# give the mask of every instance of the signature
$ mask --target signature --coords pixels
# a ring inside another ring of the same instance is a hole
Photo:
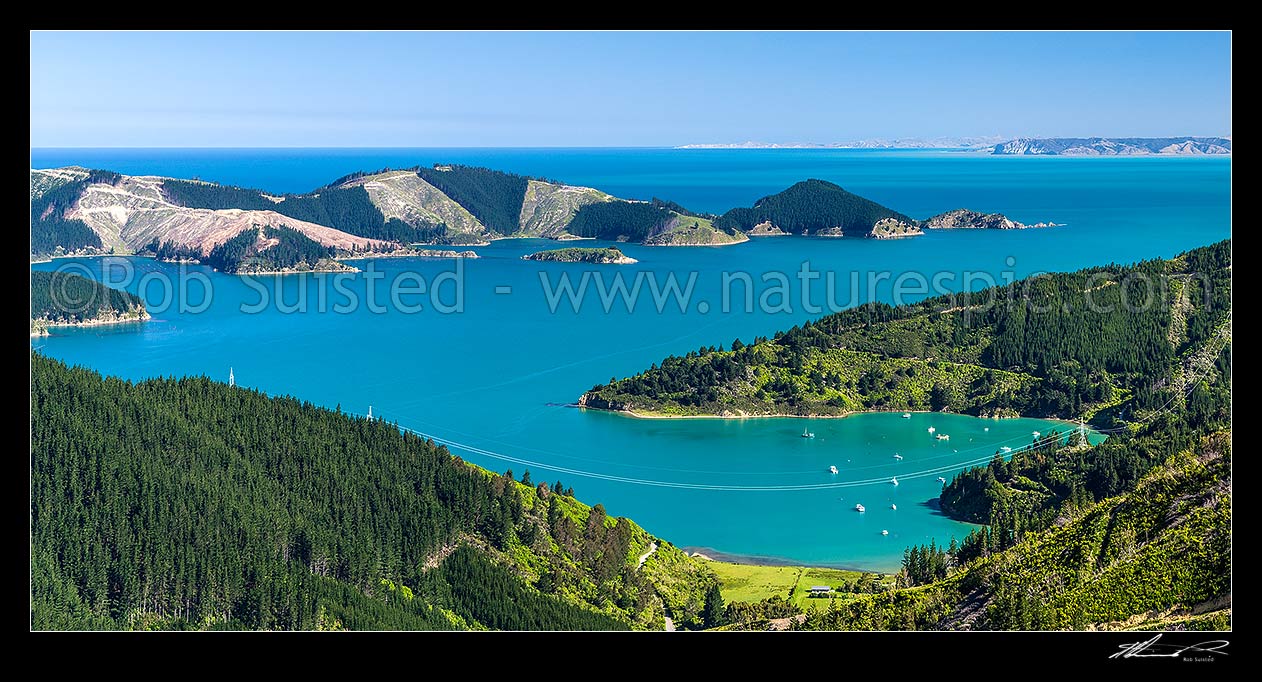
[[[1109,659],[1150,658],[1181,658],[1186,654],[1218,654],[1229,655],[1223,650],[1230,643],[1226,640],[1210,640],[1190,645],[1175,645],[1158,643],[1163,634],[1159,634],[1148,640],[1120,645],[1120,650],[1110,656]]]

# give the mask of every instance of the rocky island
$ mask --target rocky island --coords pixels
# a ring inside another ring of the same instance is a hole
[[[879,220],[873,226],[869,236],[875,239],[891,239],[916,236],[924,234],[920,225],[891,217]]]
[[[570,247],[538,252],[522,256],[522,260],[549,262],[607,264],[633,264],[639,261],[625,255],[621,250],[615,247],[599,248]]]
[[[782,236],[787,236],[791,233],[785,231],[768,220],[758,223],[745,232],[749,237]],[[839,230],[841,228],[829,228]]]
[[[1052,227],[1059,224],[1048,222],[1041,222],[1027,225],[1011,219],[999,213],[982,213],[966,209],[957,209],[933,216],[922,223],[924,227],[931,229],[1018,229]]]

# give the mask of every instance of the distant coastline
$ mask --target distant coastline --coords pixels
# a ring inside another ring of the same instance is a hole
[[[835,149],[846,150],[919,149],[985,150],[1012,138],[995,135],[990,136],[971,136],[924,138],[877,138],[830,143],[797,142],[791,143],[777,143],[754,141],[748,141],[736,143],[695,143],[676,146],[675,149]]]
[[[1054,137],[1042,138],[1022,137],[1010,138],[990,136],[986,137],[876,139],[834,143],[774,143],[751,141],[736,143],[698,143],[676,146],[675,149],[763,149],[886,150],[935,150],[978,153],[1003,156],[1230,156],[1232,152],[1232,137],[1182,136],[1154,138],[1132,137]]]

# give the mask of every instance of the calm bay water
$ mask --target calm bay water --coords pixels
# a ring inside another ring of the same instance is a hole
[[[554,243],[512,239],[475,249],[483,258],[463,263],[464,313],[355,311],[345,314],[242,313],[241,305],[259,300],[247,281],[193,266],[214,284],[214,301],[204,313],[161,312],[143,326],[59,331],[31,344],[51,356],[128,378],[202,373],[225,381],[231,365],[238,384],[360,413],[367,411],[436,436],[527,461],[535,481],[561,479],[588,502],[603,502],[612,514],[629,516],[678,545],[705,546],[729,553],[883,570],[896,568],[907,544],[963,537],[971,528],[943,517],[925,504],[959,468],[1056,426],[1041,420],[994,421],[939,414],[871,414],[831,420],[639,420],[565,407],[595,383],[636,372],[668,354],[772,333],[821,315],[803,307],[797,271],[805,260],[817,271],[835,272],[831,299],[891,298],[888,280],[869,291],[869,272],[951,272],[983,272],[1001,278],[1163,256],[1230,237],[1230,160],[1222,159],[1142,158],[1093,159],[989,157],[958,153],[807,150],[32,150],[33,168],[75,164],[133,173],[190,176],[281,192],[309,190],[351,171],[446,161],[477,164],[598,187],[624,197],[672,199],[697,210],[723,211],[810,177],[824,178],[916,217],[960,206],[1003,213],[1026,222],[1052,220],[1066,227],[1015,232],[937,232],[905,241],[769,239],[723,248],[623,248],[641,263],[614,269],[630,279],[637,273],[697,278],[692,306],[658,312],[644,301],[631,313],[618,304],[608,315],[594,299],[580,310],[549,310],[539,275],[578,277],[595,266],[529,263],[518,257]],[[791,311],[721,311],[721,272],[785,272],[792,284]],[[331,287],[328,277],[258,278],[293,304],[304,292],[312,304]],[[432,278],[458,268],[453,261],[409,259],[372,262],[386,277],[408,269]],[[179,266],[129,258],[137,272],[179,273]],[[495,470],[524,468],[484,454],[458,453]],[[34,265],[35,270],[77,264],[99,273],[102,260],[86,259]],[[828,282],[811,283],[812,302],[825,304]],[[160,291],[152,287],[138,293],[156,305]],[[362,274],[346,288],[361,294],[366,290]],[[931,425],[952,439],[938,442],[926,432]],[[804,425],[817,437],[800,438]]]

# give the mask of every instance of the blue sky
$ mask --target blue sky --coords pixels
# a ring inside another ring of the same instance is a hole
[[[732,32],[390,33],[368,32],[207,33],[35,32],[31,34],[31,146],[664,146],[703,142],[831,142],[875,137],[1227,135],[1231,133],[1230,33],[764,33]]]

